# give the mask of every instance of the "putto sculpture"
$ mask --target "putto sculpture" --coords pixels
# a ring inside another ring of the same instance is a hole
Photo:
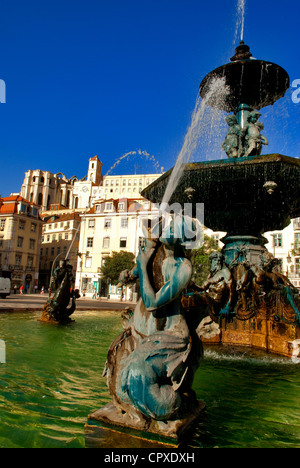
[[[247,117],[247,125],[243,128],[238,124],[236,116],[231,114],[225,118],[225,120],[229,126],[228,132],[222,145],[222,149],[224,149],[228,157],[231,158],[245,157],[253,155],[260,155],[262,150],[262,145],[268,145],[268,140],[260,133],[264,128],[264,124],[258,121],[258,120],[261,115],[259,112],[251,111]]]

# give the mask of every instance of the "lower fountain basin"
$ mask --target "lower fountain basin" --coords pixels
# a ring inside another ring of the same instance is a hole
[[[193,163],[186,164],[183,174],[170,200],[170,204],[177,202],[182,205],[189,202],[195,203],[204,203],[204,220],[205,226],[215,231],[223,231],[230,235],[242,235],[259,236],[264,232],[284,229],[290,222],[290,218],[300,217],[300,160],[278,154],[270,154],[261,156]],[[161,203],[172,171],[171,169],[141,192],[142,196],[155,203]],[[193,189],[193,195],[191,200],[186,191],[189,187]]]

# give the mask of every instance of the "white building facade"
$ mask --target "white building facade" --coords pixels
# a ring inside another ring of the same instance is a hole
[[[135,199],[122,198],[116,199],[99,200],[90,211],[81,215],[81,226],[79,246],[79,260],[77,266],[75,287],[79,289],[81,293],[90,296],[94,294],[100,295],[103,289],[101,273],[101,267],[106,258],[114,252],[126,251],[133,253],[136,258],[139,248],[144,243],[143,228],[148,222],[149,218],[155,218],[158,213],[149,201],[141,198]],[[120,293],[115,286],[110,286],[109,293],[111,298],[120,298]],[[130,299],[130,297],[125,297],[125,299]]]

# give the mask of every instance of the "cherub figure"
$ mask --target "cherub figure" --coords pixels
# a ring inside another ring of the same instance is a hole
[[[268,140],[263,136],[259,133],[264,129],[263,123],[257,121],[261,115],[259,112],[253,111],[249,113],[248,119],[248,123],[245,132],[245,151],[244,156],[257,155],[261,155],[262,144],[268,145]]]
[[[221,146],[224,150],[229,158],[236,158],[242,156],[242,147],[241,142],[242,130],[240,126],[237,121],[236,115],[230,114],[225,119],[229,127],[226,137],[224,141]]]

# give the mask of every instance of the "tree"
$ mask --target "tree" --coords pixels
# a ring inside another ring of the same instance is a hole
[[[210,254],[214,251],[219,251],[221,250],[218,245],[218,242],[214,239],[204,234],[204,242],[201,248],[192,250],[190,256],[190,260],[193,266],[193,280],[197,285],[201,286],[207,278],[209,274],[210,270],[210,262],[209,258]]]
[[[118,252],[112,252],[112,255],[107,257],[104,261],[104,263],[101,268],[102,277],[105,283],[110,283],[116,285],[118,282],[119,276],[121,272],[127,269],[130,270],[134,267],[135,263],[135,257],[133,253],[124,251]]]

